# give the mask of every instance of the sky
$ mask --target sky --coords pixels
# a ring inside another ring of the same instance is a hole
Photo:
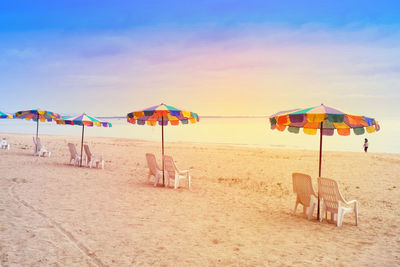
[[[400,17],[398,13],[400,1],[226,1],[108,1],[100,0],[39,1],[1,1],[0,6],[0,89],[2,97],[0,110],[10,112],[37,107],[61,113],[74,114],[85,112],[97,116],[124,116],[129,112],[164,103],[207,116],[268,116],[282,110],[315,106],[323,103],[349,113],[373,117],[393,130],[399,126],[398,117],[400,110]]]

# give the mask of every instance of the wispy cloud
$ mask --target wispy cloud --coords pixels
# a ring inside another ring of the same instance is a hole
[[[60,98],[69,99],[79,106],[91,105],[97,110],[123,110],[125,106],[152,104],[167,100],[186,103],[198,110],[207,110],[206,114],[237,115],[270,114],[286,108],[336,102],[340,99],[344,104],[351,99],[375,100],[382,107],[387,95],[396,95],[399,89],[400,53],[397,47],[400,43],[400,31],[394,28],[351,25],[335,28],[320,24],[306,24],[296,27],[283,24],[256,24],[246,23],[232,28],[207,24],[190,26],[164,25],[114,32],[95,32],[75,34],[44,33],[29,37],[31,41],[18,42],[3,38],[0,54],[7,55],[2,70],[8,71],[3,86],[19,91],[23,98],[29,88],[39,88],[48,92],[56,91]],[[94,97],[98,99],[105,98],[112,100],[106,107],[99,108],[90,102]],[[70,96],[79,93],[80,97],[76,98]],[[97,96],[92,96],[97,87]]]

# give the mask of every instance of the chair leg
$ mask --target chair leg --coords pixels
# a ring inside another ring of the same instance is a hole
[[[190,190],[191,188],[191,177],[192,176],[188,175],[188,184]]]
[[[356,225],[357,227],[358,223],[358,203],[356,202],[354,206],[355,219]]]
[[[308,220],[311,220],[313,216],[314,211],[316,204],[312,199],[310,199],[310,203],[308,208],[307,209],[307,216]]]
[[[320,222],[322,222],[325,214],[325,208],[323,204],[321,202],[323,201],[320,201],[320,208],[319,206],[320,212],[320,219],[319,217]]]
[[[179,176],[176,176],[175,178],[174,185],[174,189],[177,189],[179,185]]]
[[[296,201],[293,213],[294,216],[296,213],[296,211],[299,203],[300,202]]]
[[[159,181],[160,177],[161,176],[157,174],[155,175],[155,179],[154,186],[156,187]],[[149,179],[151,175],[150,172],[148,177]]]
[[[337,218],[337,227],[341,227],[342,225],[343,218],[344,216],[344,210],[339,207],[338,209]]]
[[[164,183],[165,181],[164,187],[168,187],[169,185],[170,180],[168,174],[166,178],[165,176],[165,180]]]

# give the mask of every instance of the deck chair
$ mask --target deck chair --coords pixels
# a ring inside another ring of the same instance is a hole
[[[81,158],[77,152],[75,145],[71,143],[68,143],[68,147],[70,152],[70,163],[69,161],[70,165],[72,160],[74,161],[74,167],[77,163],[78,165]]]
[[[162,171],[157,164],[155,155],[150,153],[146,153],[146,157],[147,163],[149,169],[148,180],[149,181],[151,176],[154,176],[155,179],[154,186],[158,186],[157,185],[159,181],[162,176]]]
[[[101,168],[104,169],[104,161],[102,157],[98,157],[92,154],[88,145],[84,145],[84,148],[86,156],[85,161],[86,161],[86,165],[90,167],[91,169],[93,166],[93,164],[95,164],[97,168],[98,168],[101,163]]]
[[[320,199],[320,221],[322,222],[324,214],[327,220],[327,212],[331,212],[331,220],[334,221],[336,217],[337,225],[338,227],[342,226],[344,214],[350,212],[354,212],[355,216],[355,224],[358,225],[358,203],[356,200],[346,201],[343,197],[335,180],[326,178],[318,177],[318,187]],[[344,207],[343,204],[348,206],[352,205],[354,207]]]
[[[166,182],[165,186],[169,186],[170,180],[172,179],[176,180],[174,182],[174,189],[177,189],[179,186],[179,181],[183,179],[188,179],[188,184],[189,190],[191,187],[191,177],[188,170],[179,170],[176,165],[172,157],[170,156],[165,155],[164,158],[164,168],[166,172]]]
[[[33,141],[35,145],[34,152],[34,156],[41,156],[45,157],[47,155],[49,157],[51,156],[51,152],[49,151],[43,146],[42,145],[39,137],[35,138],[36,137],[33,137]]]
[[[293,189],[293,193],[297,194],[296,201],[293,214],[296,214],[296,211],[299,204],[303,204],[303,213],[307,215],[308,220],[311,220],[313,216],[314,210],[317,205],[317,201],[313,199],[313,197],[318,198],[313,189],[312,184],[311,178],[309,175],[301,173],[292,173]]]
[[[9,150],[10,149],[10,145],[4,137],[1,141],[0,146],[1,149],[4,149]]]

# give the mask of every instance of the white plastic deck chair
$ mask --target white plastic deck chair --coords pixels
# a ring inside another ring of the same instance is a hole
[[[307,215],[308,220],[311,220],[313,216],[314,210],[317,205],[317,201],[312,197],[318,198],[313,189],[312,184],[311,178],[309,175],[301,173],[292,173],[293,189],[293,193],[297,194],[296,201],[293,214],[296,214],[296,211],[299,204],[303,204],[303,213]]]
[[[33,137],[33,141],[35,145],[34,154],[34,156],[41,156],[45,157],[47,155],[49,157],[51,156],[51,152],[49,151],[43,146],[42,145],[39,137],[35,138],[36,137]]]
[[[174,182],[174,189],[177,189],[179,186],[179,181],[183,179],[188,179],[188,184],[189,190],[191,187],[191,177],[188,170],[179,170],[176,165],[172,157],[170,156],[165,155],[164,158],[164,168],[166,172],[166,182],[165,186],[169,186],[170,180],[172,179],[176,180]]]
[[[90,167],[91,169],[93,166],[93,164],[96,164],[97,169],[101,163],[101,168],[104,169],[104,161],[102,157],[98,157],[92,154],[88,145],[84,145],[84,148],[86,156],[85,161],[86,161],[86,165]]]
[[[68,145],[70,153],[70,159],[69,164],[71,164],[72,159],[74,162],[74,166],[78,164],[79,164],[80,158],[79,154],[77,152],[75,145],[71,143],[68,143]]]
[[[339,189],[338,185],[336,181],[332,179],[319,177],[318,180],[318,187],[320,199],[320,221],[322,222],[324,214],[327,220],[327,212],[331,212],[331,220],[334,221],[336,217],[337,225],[338,227],[342,226],[344,214],[350,212],[354,212],[355,218],[355,224],[358,225],[358,203],[356,200],[346,201],[343,197]],[[353,207],[344,207],[343,204],[348,205],[353,205]]]
[[[4,149],[9,150],[10,149],[10,145],[4,137],[1,141],[0,146],[1,149]]]
[[[148,177],[148,181],[149,181],[151,176],[154,176],[155,181],[154,182],[154,186],[158,186],[157,185],[159,181],[162,176],[162,171],[159,167],[157,163],[155,155],[150,153],[146,153],[146,159],[149,170]]]

